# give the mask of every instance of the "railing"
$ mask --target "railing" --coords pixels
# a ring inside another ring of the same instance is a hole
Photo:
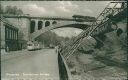
[[[61,54],[60,54],[58,50],[56,50],[58,54],[58,62],[59,72],[60,80],[71,80],[72,78],[71,74],[65,60]]]

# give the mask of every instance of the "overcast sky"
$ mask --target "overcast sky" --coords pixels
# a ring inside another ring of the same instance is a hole
[[[109,2],[110,1],[2,1],[2,3],[1,3],[4,7],[8,5],[14,6],[18,6],[17,7],[22,9],[25,14],[30,14],[32,16],[53,16],[68,17],[72,17],[72,15],[77,14],[77,15],[92,16],[96,17],[102,11]],[[55,32],[60,34],[59,35],[65,36],[69,35],[68,36],[80,34],[79,33],[82,31],[78,29],[73,29],[69,28],[71,29],[67,28],[69,29],[58,29],[53,31],[57,31]]]

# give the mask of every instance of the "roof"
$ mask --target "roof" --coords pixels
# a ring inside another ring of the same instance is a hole
[[[7,25],[9,25],[9,27],[19,30],[17,29],[19,28],[15,27],[17,26],[9,22],[6,18],[1,15],[0,20],[1,21]]]

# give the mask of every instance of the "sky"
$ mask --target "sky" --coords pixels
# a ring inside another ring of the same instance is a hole
[[[43,16],[41,17],[51,16],[68,17],[73,17],[71,16],[75,14],[77,15],[90,16],[95,17],[99,15],[97,14],[100,14],[109,2],[110,1],[1,1],[3,2],[1,3],[3,7],[4,5],[4,7],[9,5],[13,6],[17,6],[17,7],[22,9],[25,14],[30,14],[32,16]],[[61,29],[52,30],[55,31],[58,35],[62,36],[66,36],[68,37],[77,35],[83,30],[72,28],[61,28],[63,29],[59,28]]]

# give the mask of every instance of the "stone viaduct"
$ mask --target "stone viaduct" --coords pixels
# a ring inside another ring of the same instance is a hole
[[[90,25],[92,22],[87,21],[79,22],[72,18],[58,17],[34,17],[27,15],[21,15],[17,16],[11,15],[4,15],[5,18],[11,23],[17,26],[18,26],[19,29],[22,33],[23,31],[24,36],[24,40],[28,41],[30,40],[34,40],[34,39],[42,34],[47,31],[50,30],[58,28],[67,27],[72,27],[76,28],[83,29],[83,30],[90,26]]]

